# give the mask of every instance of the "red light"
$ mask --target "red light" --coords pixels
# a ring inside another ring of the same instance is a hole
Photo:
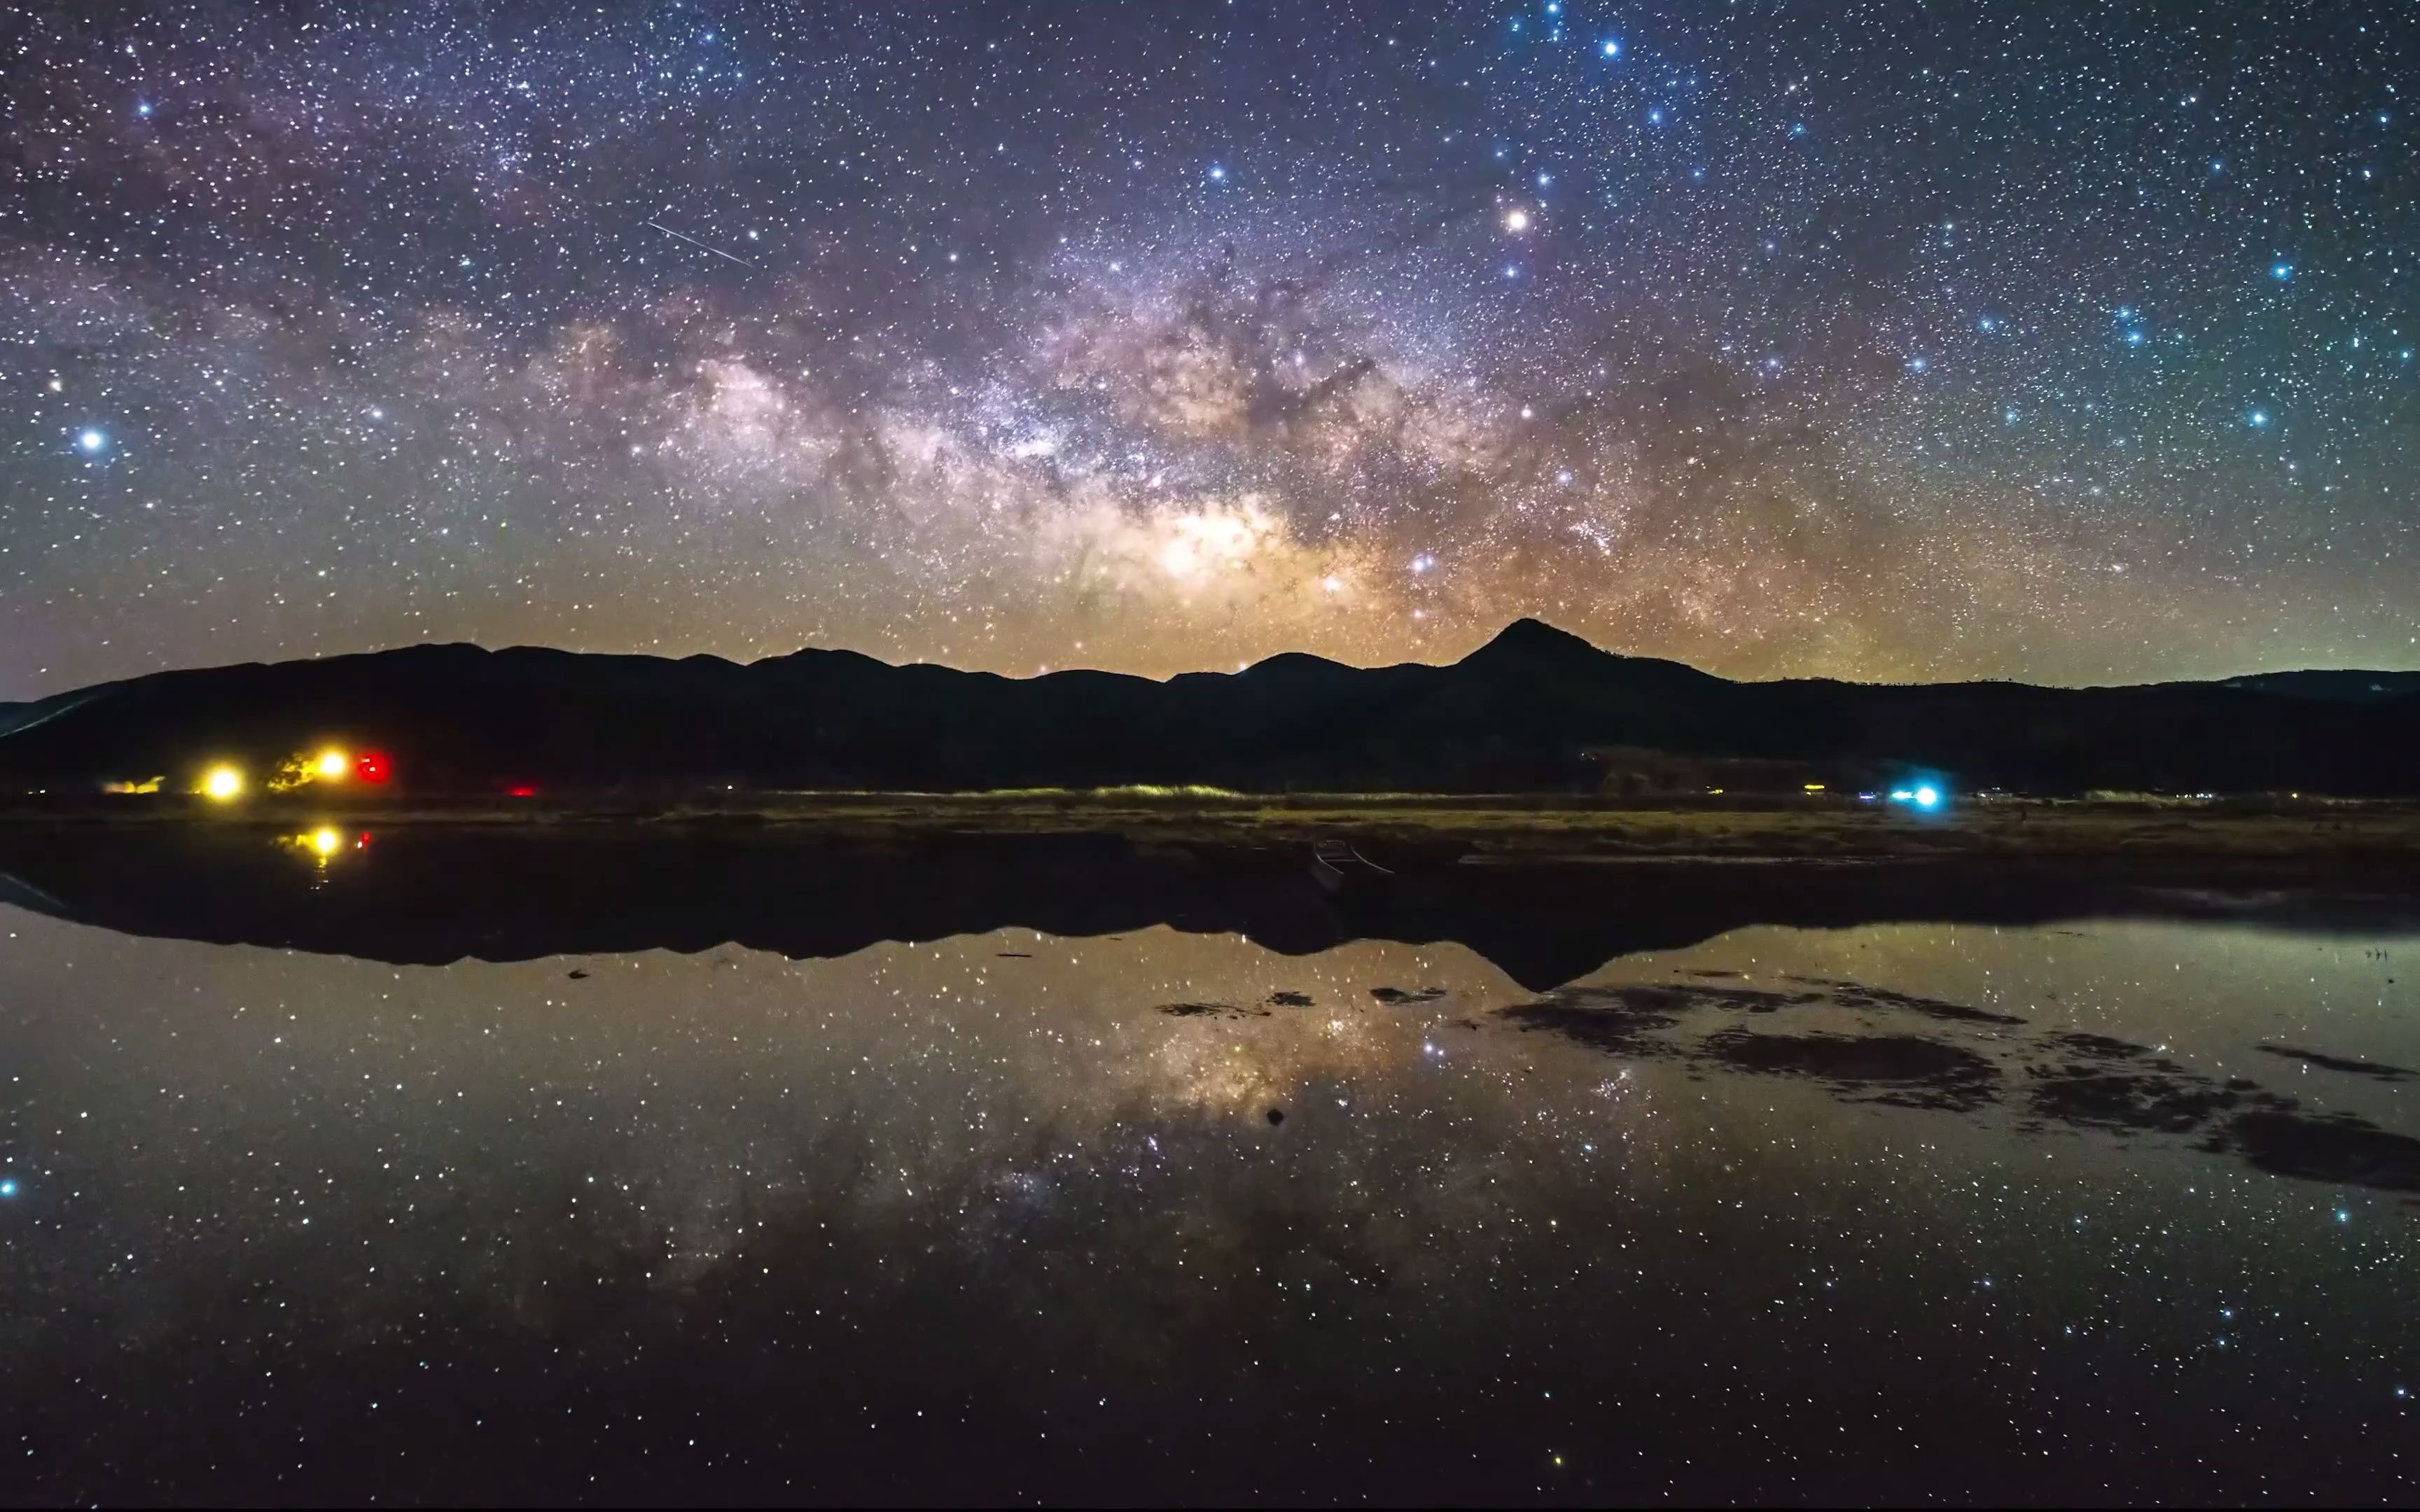
[[[507,789],[508,795],[516,797],[533,797],[536,795],[536,790],[534,786],[521,785],[511,787]]]
[[[364,752],[357,757],[355,764],[355,775],[359,780],[368,783],[381,783],[389,780],[390,771],[387,758],[380,752]]]

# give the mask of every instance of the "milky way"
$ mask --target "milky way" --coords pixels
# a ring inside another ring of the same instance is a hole
[[[606,4],[1,8],[0,698],[177,666],[449,639],[752,657],[819,643],[1021,673],[1080,663],[1162,673],[1303,648],[1362,662],[1459,656],[1518,613],[1729,674],[2115,680],[2316,664],[2420,665],[2416,474],[2419,20],[2406,4],[1538,3],[1516,6]]]

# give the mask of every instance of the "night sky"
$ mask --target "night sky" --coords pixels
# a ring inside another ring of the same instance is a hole
[[[753,657],[816,644],[1022,673],[1082,663],[1160,674],[1305,648],[1354,661],[1451,658],[1521,614],[1729,674],[2108,681],[2313,665],[2420,666],[2420,13],[2402,0],[2238,5],[1666,0],[1660,4],[680,4],[0,6],[0,699],[172,667],[449,640]]]

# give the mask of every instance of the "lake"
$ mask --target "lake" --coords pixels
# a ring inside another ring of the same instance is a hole
[[[1323,898],[1294,860],[996,847],[939,854],[709,842],[355,835],[53,838],[0,856],[0,1244],[7,1265],[0,1490],[11,1501],[425,1499],[1040,1501],[2420,1500],[2420,907],[2396,896],[1838,867],[1615,867],[1406,881],[1403,896]]]

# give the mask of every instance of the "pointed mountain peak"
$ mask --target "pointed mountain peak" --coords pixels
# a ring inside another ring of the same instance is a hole
[[[1527,658],[1582,656],[1600,657],[1607,655],[1584,639],[1535,618],[1526,617],[1515,620],[1472,656],[1494,658],[1512,655]]]

